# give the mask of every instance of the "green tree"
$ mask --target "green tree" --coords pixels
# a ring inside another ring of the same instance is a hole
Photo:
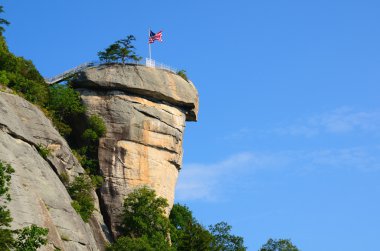
[[[191,221],[193,222],[188,222],[184,229],[180,231],[183,232],[179,236],[178,240],[176,244],[177,251],[214,251],[212,244],[213,237],[210,232],[206,229],[200,224],[195,221]]]
[[[263,245],[259,251],[299,251],[299,249],[294,245],[292,243],[290,240],[291,239],[269,239],[266,244]]]
[[[225,222],[221,222],[209,227],[209,229],[213,237],[213,243],[212,245],[214,250],[223,251],[244,251],[247,249],[244,245],[244,241],[242,237],[233,235],[230,233],[232,228],[232,227]]]
[[[8,26],[10,23],[6,20],[2,18],[0,18],[0,34],[2,34],[5,30],[4,25]],[[3,7],[4,6],[0,6],[0,13],[3,13],[4,12]]]
[[[117,61],[118,57],[117,56],[117,51],[118,51],[120,46],[116,43],[113,43],[107,48],[103,51],[99,51],[98,54],[99,59],[104,62],[109,63]]]
[[[123,64],[125,64],[126,60],[130,59],[136,61],[142,60],[141,59],[141,57],[137,56],[137,54],[135,52],[135,47],[131,44],[133,43],[131,42],[136,40],[134,36],[133,35],[129,35],[124,39],[123,39],[116,41],[116,45],[117,43],[119,46],[119,48],[117,52],[117,58],[121,60]]]
[[[210,232],[207,230],[200,224],[197,221],[193,216],[192,213],[188,207],[177,203],[173,207],[169,217],[171,225],[171,238],[173,246],[179,251],[186,251],[211,250],[212,238],[213,238]]]
[[[165,210],[168,205],[167,200],[161,197],[157,197],[155,191],[147,187],[143,187],[130,193],[124,201],[122,217],[122,229],[126,236],[135,237],[141,237],[146,234],[149,237],[159,233],[165,237],[169,234],[169,221],[165,214]]]
[[[131,60],[138,61],[142,59],[135,53],[135,48],[133,44],[132,43],[136,40],[134,36],[133,35],[129,35],[124,39],[122,39],[118,40],[103,51],[99,51],[98,54],[100,60],[106,62],[106,63],[115,62],[120,62],[120,61],[124,64],[129,60]]]
[[[173,250],[170,246],[168,239],[169,235],[170,227],[169,219],[165,215],[165,210],[168,205],[167,200],[161,197],[157,197],[155,191],[146,187],[141,187],[143,188],[136,189],[125,198],[123,206],[122,221],[122,236],[114,243],[108,247],[108,250],[143,250],[147,251],[154,250]]]
[[[74,120],[80,116],[84,115],[85,109],[84,105],[80,102],[80,94],[68,85],[54,85],[49,88],[50,92],[50,97],[47,106],[48,110],[52,113],[52,118],[55,125],[61,134],[66,137],[72,132],[72,125]]]
[[[50,96],[48,104],[49,109],[53,111],[57,118],[63,121],[68,120],[71,116],[75,116],[84,113],[85,109],[83,105],[80,100],[80,94],[76,91],[67,85],[54,85],[49,88],[50,90]]]

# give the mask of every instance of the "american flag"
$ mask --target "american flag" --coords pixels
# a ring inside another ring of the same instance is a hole
[[[157,40],[161,42],[162,42],[162,31],[158,31],[160,32],[155,33],[150,30],[149,43],[149,44],[154,43],[155,40]]]

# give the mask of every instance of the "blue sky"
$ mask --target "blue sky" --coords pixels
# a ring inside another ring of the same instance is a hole
[[[273,0],[201,1],[141,1],[101,0],[11,1],[7,0],[2,2],[6,12],[4,16],[12,23],[5,33],[10,49],[16,54],[32,60],[44,76],[52,76],[82,63],[96,59],[96,53],[115,41],[129,34],[135,34],[137,51],[143,58],[148,55],[147,35],[150,26],[154,31],[163,30],[164,42],[152,44],[153,58],[178,69],[185,69],[199,91],[200,99],[199,122],[187,124],[184,141],[184,164],[177,188],[177,201],[188,205],[204,226],[224,220],[233,226],[233,232],[244,237],[249,250],[256,250],[269,238],[290,238],[302,250],[318,251],[323,250],[377,250],[374,244],[380,233],[380,141],[380,27],[380,2],[363,0],[277,1]]]

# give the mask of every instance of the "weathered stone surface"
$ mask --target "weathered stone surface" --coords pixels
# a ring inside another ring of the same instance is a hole
[[[50,120],[42,112],[29,102],[15,95],[2,92],[0,92],[0,127],[8,133],[29,143],[37,146],[38,145],[49,148],[52,153],[47,157],[58,173],[66,172],[68,174],[72,177],[76,176],[84,171],[76,159],[72,154],[70,149],[66,142],[53,126]]]
[[[151,68],[143,66],[114,64],[112,65],[105,65],[97,67],[89,68],[78,74],[74,81],[76,87],[83,87],[91,89],[98,88],[109,90],[123,90],[129,93],[151,98],[159,102],[165,102],[181,108],[184,112],[188,121],[196,121],[198,110],[198,94],[196,89],[192,83],[186,81],[181,77],[169,71]]]
[[[117,227],[120,222],[120,215],[123,201],[126,195],[136,188],[143,186],[154,188],[158,195],[168,199],[171,209],[174,199],[174,192],[179,170],[182,163],[182,140],[186,116],[181,109],[166,104],[156,103],[144,98],[132,95],[122,91],[97,91],[85,89],[78,89],[82,99],[87,108],[88,116],[96,114],[102,117],[106,123],[107,133],[100,141],[99,154],[100,167],[106,181],[101,190],[101,194],[114,236],[118,234]]]
[[[0,160],[10,163],[16,171],[12,176],[11,191],[12,202],[8,206],[14,219],[13,227],[18,228],[33,224],[49,228],[49,244],[44,250],[52,250],[56,247],[62,250],[101,250],[105,240],[105,233],[97,231],[105,226],[99,212],[95,212],[95,216],[91,220],[91,224],[86,224],[71,206],[71,199],[56,173],[67,173],[72,177],[84,172],[82,168],[72,154],[67,144],[40,110],[33,105],[16,95],[0,92]],[[52,150],[47,160],[43,159],[35,147],[39,145],[45,146]]]
[[[167,199],[169,203],[168,213],[173,204],[175,187],[178,175],[182,162],[182,143],[185,121],[196,121],[198,109],[198,94],[193,84],[170,72],[141,66],[113,64],[86,69],[73,80],[75,88],[81,93],[81,97],[86,107],[88,117],[95,114],[102,117],[106,123],[107,131],[106,135],[100,140],[99,153],[100,168],[105,178],[105,183],[101,190],[101,196],[106,216],[114,236],[118,235],[117,228],[120,222],[120,215],[123,201],[126,195],[136,188],[143,186],[148,186],[155,189],[158,195]]]

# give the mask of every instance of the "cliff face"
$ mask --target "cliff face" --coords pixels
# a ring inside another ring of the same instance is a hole
[[[107,131],[106,135],[100,139],[99,152],[99,159],[101,171],[106,180],[100,192],[104,216],[114,236],[118,235],[117,227],[120,222],[120,214],[125,196],[137,187],[148,186],[156,190],[157,194],[167,199],[170,205],[168,212],[173,204],[175,187],[178,175],[182,162],[182,142],[185,125],[185,121],[196,121],[198,109],[198,94],[193,84],[170,72],[140,66],[120,65],[110,65],[90,68],[82,72],[73,80],[75,88],[80,92],[89,116],[96,114],[102,117],[106,123]]]
[[[84,170],[72,153],[67,143],[59,134],[50,121],[37,107],[20,97],[0,88],[0,160],[11,164],[15,171],[12,177],[10,191],[12,200],[8,206],[13,217],[12,228],[20,228],[33,224],[49,229],[48,244],[42,250],[103,250],[109,235],[109,226],[114,237],[118,236],[119,217],[125,196],[137,187],[148,186],[156,190],[158,195],[169,200],[168,214],[173,203],[175,186],[182,161],[182,140],[186,121],[196,121],[198,108],[198,94],[193,84],[170,72],[139,66],[108,65],[99,67],[90,68],[78,74],[74,80],[74,86],[80,92],[82,100],[87,108],[87,115],[97,114],[103,118],[106,124],[107,132],[101,139],[98,153],[101,171],[105,178],[105,183],[98,194],[93,191],[96,209],[89,223],[85,223],[71,205],[72,201],[59,177],[65,175],[71,181],[77,176],[83,174]],[[40,146],[50,149],[50,154],[44,157],[37,152]]]
[[[51,123],[38,108],[18,96],[0,91],[0,160],[11,164],[15,171],[12,176],[10,192],[12,199],[9,208],[14,219],[12,223],[14,228],[19,228],[33,224],[44,227],[49,229],[49,244],[41,250],[54,250],[58,247],[62,250],[101,250],[106,237],[101,229],[106,228],[98,209],[94,214],[90,224],[86,224],[70,205],[72,201],[58,175],[66,173],[71,179],[84,171],[73,155],[65,140],[58,133]],[[50,153],[45,160],[38,152],[37,146],[43,146],[50,149]]]

